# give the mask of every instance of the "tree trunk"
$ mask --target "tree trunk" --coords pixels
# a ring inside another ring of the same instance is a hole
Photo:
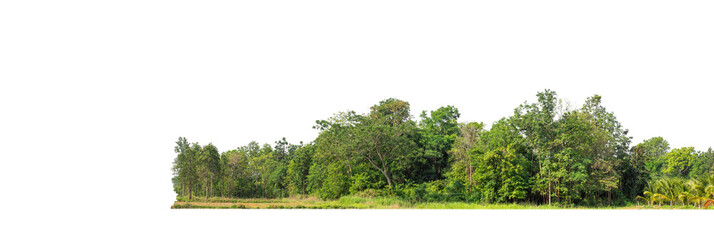
[[[353,176],[352,171],[351,161],[351,157],[347,157],[348,167],[348,173],[350,178],[354,177]]]
[[[548,185],[548,205],[551,205],[551,183],[549,178]]]
[[[558,202],[562,202],[561,197],[560,191],[560,187],[556,189],[556,199]]]
[[[469,192],[470,194],[472,190],[471,188],[473,188],[473,181],[472,177],[473,173],[473,168],[471,164],[469,162],[469,179],[470,183]]]
[[[381,171],[382,173],[385,177],[388,182],[388,184],[391,190],[392,186],[392,183],[390,178],[386,172],[385,171]]]
[[[302,194],[305,195],[306,193],[306,183],[304,179],[303,178],[302,187]]]

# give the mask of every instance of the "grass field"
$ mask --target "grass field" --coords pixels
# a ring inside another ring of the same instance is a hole
[[[638,205],[611,207],[562,207],[543,205],[509,204],[489,204],[458,202],[411,202],[396,198],[386,197],[378,197],[370,198],[350,196],[346,196],[336,200],[324,200],[313,197],[297,197],[274,199],[223,198],[217,197],[207,199],[205,198],[194,198],[190,200],[182,198],[180,198],[170,207],[174,209],[196,208],[215,209],[698,209],[693,207],[679,206],[646,206]],[[708,209],[714,209],[713,206]]]

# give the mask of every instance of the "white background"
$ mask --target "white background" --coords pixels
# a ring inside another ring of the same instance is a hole
[[[309,236],[315,238],[413,237],[424,238],[477,237],[481,236],[555,238],[636,237],[692,237],[704,232],[712,212],[686,211],[390,211],[168,210],[175,197],[170,183],[174,141],[180,136],[202,144],[213,142],[222,152],[255,141],[272,144],[284,136],[292,143],[312,141],[317,135],[313,122],[347,109],[363,113],[384,98],[394,97],[410,102],[413,115],[447,105],[459,107],[462,121],[492,122],[511,115],[514,108],[525,101],[534,102],[536,92],[549,87],[578,108],[589,95],[600,94],[608,111],[613,111],[636,142],[662,135],[674,147],[693,146],[702,151],[713,145],[711,80],[714,63],[714,9],[710,1],[270,1],[142,1],[3,1],[0,5],[0,198],[2,239],[35,239],[39,237],[180,239]]]

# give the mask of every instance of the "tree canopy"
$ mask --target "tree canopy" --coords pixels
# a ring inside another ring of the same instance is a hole
[[[409,103],[400,99],[390,98],[373,105],[369,112],[361,114],[351,111],[339,112],[324,120],[317,120],[313,128],[319,131],[318,138],[308,143],[291,144],[284,137],[272,145],[254,142],[222,153],[212,144],[190,143],[180,136],[173,151],[177,154],[173,162],[174,188],[179,196],[227,197],[274,198],[298,195],[334,199],[347,195],[390,195],[414,201],[468,201],[494,203],[523,203],[571,205],[606,205],[640,201],[650,204],[667,200],[675,203],[677,198],[700,203],[707,195],[708,178],[714,173],[714,153],[710,147],[705,153],[690,147],[670,149],[669,143],[662,137],[654,137],[632,146],[630,137],[613,112],[608,111],[599,95],[590,96],[580,108],[572,108],[561,99],[555,91],[545,90],[536,94],[537,102],[525,102],[514,109],[513,115],[504,117],[489,127],[479,122],[459,123],[460,109],[450,105],[421,113],[418,120],[413,119]]]

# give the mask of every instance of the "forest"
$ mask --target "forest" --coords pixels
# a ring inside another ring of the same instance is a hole
[[[278,199],[292,197],[309,197],[325,200],[360,198],[388,198],[410,203],[433,203],[452,202],[482,204],[509,204],[568,207],[589,206],[677,206],[706,209],[714,197],[714,152],[711,147],[703,152],[690,147],[672,148],[664,137],[654,137],[635,144],[615,115],[602,106],[602,96],[592,95],[578,108],[570,107],[552,90],[537,92],[537,102],[525,102],[514,109],[513,114],[495,122],[488,128],[483,122],[459,122],[460,112],[455,106],[444,106],[432,111],[421,111],[418,121],[413,119],[408,102],[392,98],[381,101],[362,114],[351,111],[339,112],[324,120],[317,120],[313,127],[320,133],[311,143],[289,143],[284,137],[272,145],[254,142],[221,153],[213,144],[190,143],[185,137],[179,137],[174,150],[177,155],[173,163],[173,186],[179,200],[189,202],[198,199]]]

